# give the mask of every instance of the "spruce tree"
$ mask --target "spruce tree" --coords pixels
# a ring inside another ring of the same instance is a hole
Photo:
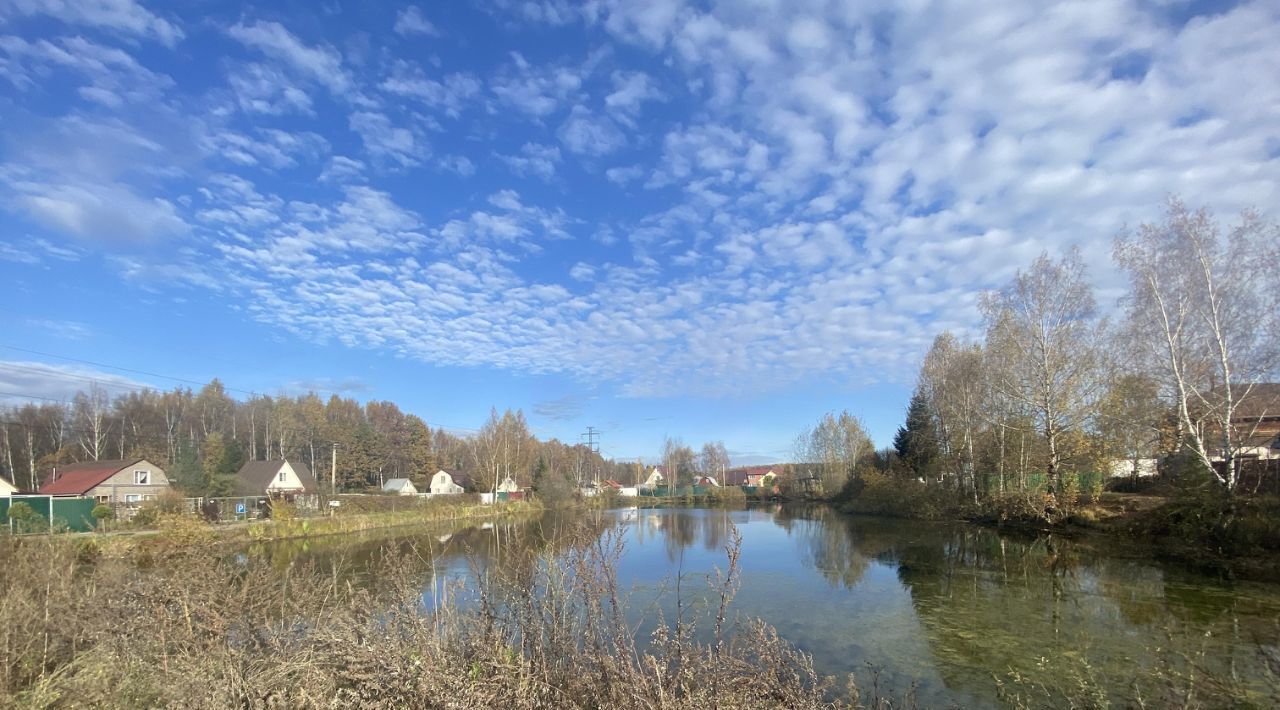
[[[922,388],[917,387],[910,401],[905,424],[896,433],[893,444],[900,460],[915,476],[928,479],[934,475],[940,458],[937,432],[929,399]]]

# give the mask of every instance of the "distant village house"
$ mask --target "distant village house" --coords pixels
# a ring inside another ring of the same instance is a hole
[[[2,476],[0,476],[0,497],[10,497],[20,491],[12,484]]]
[[[164,470],[144,459],[85,462],[54,468],[39,489],[39,494],[57,496],[80,496],[90,498],[100,503],[114,504],[118,503],[137,504],[153,499],[171,488]]]
[[[315,494],[318,490],[317,483],[309,468],[303,463],[296,463],[285,460],[274,460],[270,461],[251,461],[244,464],[238,472],[235,489],[236,495],[243,496],[256,496],[279,497],[290,499],[303,494]]]
[[[382,489],[384,493],[405,496],[415,496],[419,493],[413,483],[407,478],[392,478],[385,482]]]
[[[462,472],[440,469],[432,477],[430,485],[430,493],[434,495],[457,494],[464,493],[468,481]]]

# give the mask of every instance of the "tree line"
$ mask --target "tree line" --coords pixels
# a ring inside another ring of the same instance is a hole
[[[880,467],[908,474],[924,482],[953,487],[976,502],[1013,491],[1042,493],[1050,510],[1078,486],[1079,474],[1109,474],[1118,462],[1135,475],[1145,460],[1195,469],[1229,495],[1239,490],[1240,465],[1256,448],[1262,414],[1280,414],[1280,398],[1274,386],[1280,357],[1280,227],[1247,210],[1229,227],[1220,226],[1206,209],[1192,210],[1175,198],[1168,201],[1163,219],[1117,235],[1113,248],[1114,262],[1125,279],[1114,318],[1104,316],[1081,253],[1073,247],[1057,257],[1044,253],[1003,287],[981,295],[983,334],[974,340],[946,331],[937,336],[924,358],[905,420],[890,449],[879,454]]]
[[[66,402],[46,401],[0,407],[0,473],[20,488],[35,491],[55,467],[85,461],[144,458],[165,468],[174,484],[190,495],[222,495],[232,490],[234,475],[246,461],[287,458],[308,465],[324,485],[335,470],[338,490],[357,491],[381,487],[387,479],[401,477],[422,483],[440,468],[465,472],[474,490],[489,491],[506,475],[527,487],[536,471],[540,480],[578,483],[599,473],[606,477],[635,476],[638,466],[609,461],[582,445],[539,439],[530,433],[521,411],[493,412],[480,431],[464,436],[429,424],[388,401],[360,402],[334,394],[326,400],[313,392],[300,395],[254,396],[241,400],[233,398],[217,378],[196,391],[182,386],[168,391],[145,388],[112,397],[105,388],[95,383]]]

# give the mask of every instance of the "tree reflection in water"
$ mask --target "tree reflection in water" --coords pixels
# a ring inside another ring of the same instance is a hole
[[[867,684],[867,662],[884,667],[888,681],[901,685],[918,683],[921,700],[930,705],[989,705],[996,702],[998,681],[1015,672],[1041,686],[1068,685],[1089,677],[1118,703],[1136,678],[1145,678],[1163,664],[1183,669],[1192,658],[1200,675],[1235,677],[1237,686],[1264,693],[1267,679],[1258,652],[1259,646],[1275,649],[1280,638],[1280,589],[1273,585],[1229,584],[1138,556],[1118,557],[1102,549],[1051,536],[1012,536],[977,527],[846,516],[824,507],[772,507],[739,510],[668,508],[581,512],[529,521],[431,531],[395,542],[401,556],[411,549],[424,568],[424,579],[446,578],[466,588],[491,577],[513,582],[533,578],[537,565],[564,551],[570,524],[586,519],[597,536],[610,525],[621,525],[627,546],[618,574],[635,601],[636,626],[643,636],[655,612],[674,618],[671,580],[683,574],[685,602],[699,598],[698,576],[714,576],[735,526],[743,535],[742,584],[735,607],[740,615],[763,618],[791,642],[812,653],[819,670],[833,675],[856,674]],[[385,539],[353,544],[276,545],[256,550],[283,565],[295,557],[378,555]]]

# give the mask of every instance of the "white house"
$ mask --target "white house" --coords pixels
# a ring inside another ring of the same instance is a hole
[[[404,496],[416,496],[418,492],[416,488],[408,478],[392,478],[385,482],[382,489],[384,493],[387,493]]]
[[[309,468],[301,462],[291,462],[287,460],[247,461],[238,472],[235,489],[236,494],[242,496],[280,496],[287,497],[317,492],[317,484]]]
[[[18,489],[12,484],[4,478],[0,476],[0,497],[9,497],[19,492]]]
[[[441,469],[436,472],[432,477],[430,484],[430,493],[434,495],[449,494],[462,494],[465,490],[459,479],[463,476],[458,472],[452,472]]]
[[[519,487],[513,479],[508,475],[499,485],[496,492],[503,493],[519,492]]]
[[[649,488],[664,485],[664,477],[660,467],[655,466],[650,473],[641,487]]]

